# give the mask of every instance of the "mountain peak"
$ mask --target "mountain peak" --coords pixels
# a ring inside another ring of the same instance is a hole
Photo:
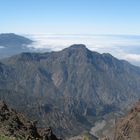
[[[12,33],[4,33],[0,34],[0,46],[9,47],[7,48],[12,47],[19,46],[17,47],[24,45],[24,44],[27,45],[31,44],[33,41],[23,36]]]
[[[79,50],[85,50],[83,51],[87,50],[86,45],[82,44],[74,44],[69,47],[63,50],[68,50],[72,51]]]
[[[78,48],[82,49],[86,49],[86,45],[82,44],[74,44],[69,47],[69,48],[80,49]]]
[[[11,36],[9,35],[13,36],[17,36],[16,35],[15,33],[1,33],[0,36]]]

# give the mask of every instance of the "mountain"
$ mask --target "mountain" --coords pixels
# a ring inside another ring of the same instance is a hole
[[[25,37],[18,35],[17,35],[13,33],[2,33],[4,34],[0,34],[0,58],[12,56],[12,55],[17,54],[23,52],[27,52],[31,50],[29,49],[31,48],[27,47],[33,43],[33,41]]]
[[[19,113],[18,113],[14,110],[10,108],[2,101],[0,101],[0,139],[4,139],[6,137],[7,139],[16,140],[48,140],[46,139],[53,140],[59,140],[53,133],[51,129],[52,128],[41,129],[40,127],[40,129],[36,127],[36,121],[29,121],[23,114]]]
[[[66,137],[76,136],[80,133],[86,130],[88,131],[94,125],[96,121],[104,118],[107,114],[126,111],[132,104],[140,98],[140,68],[132,65],[123,60],[119,60],[109,54],[101,54],[88,50],[85,45],[80,44],[78,45],[75,44],[59,52],[37,53],[22,53],[0,61],[0,98],[5,101],[14,108],[26,114],[30,118],[39,120],[40,127],[48,125],[53,127],[56,134]]]

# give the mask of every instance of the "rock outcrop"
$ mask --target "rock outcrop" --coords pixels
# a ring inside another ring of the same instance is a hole
[[[131,110],[128,114],[127,116],[122,119],[118,121],[116,128],[116,136],[114,140],[140,140],[140,100]]]
[[[105,138],[98,139],[101,140],[111,140],[107,137],[103,137]]]
[[[40,129],[40,131],[36,126],[37,121],[31,121],[27,120],[25,116],[22,114],[18,113],[14,110],[10,108],[2,101],[0,101],[0,135],[4,135],[15,139],[38,140],[58,140],[56,136],[53,133],[51,129],[51,128]]]

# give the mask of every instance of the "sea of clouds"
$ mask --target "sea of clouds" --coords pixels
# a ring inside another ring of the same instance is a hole
[[[136,35],[70,35],[42,34],[35,34],[31,35],[25,35],[35,41],[30,47],[34,48],[36,50],[43,51],[41,52],[48,51],[58,51],[70,46],[70,45],[75,44],[85,44],[89,50],[96,51],[100,53],[109,53],[118,58],[119,59],[123,59],[128,61],[133,64],[140,66],[140,36]]]

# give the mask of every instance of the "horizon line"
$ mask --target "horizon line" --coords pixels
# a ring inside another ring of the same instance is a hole
[[[63,35],[61,36],[66,35],[70,36],[69,35],[81,36],[79,35],[84,36],[140,36],[140,34],[124,34],[126,33],[122,34],[118,34],[114,33],[115,34],[111,33],[106,33],[108,34],[104,33],[99,33],[101,34],[95,33],[27,33],[13,32],[0,32],[0,34],[10,34],[11,33],[21,35]]]

